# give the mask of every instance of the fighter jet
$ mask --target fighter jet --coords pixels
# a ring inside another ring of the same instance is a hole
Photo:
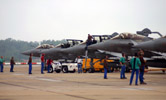
[[[100,43],[88,46],[88,50],[91,51],[89,50],[93,50],[95,49],[101,52],[109,52],[110,55],[114,56],[118,56],[118,52],[119,53],[121,54],[122,52],[126,54],[128,56],[133,56],[136,51],[137,53],[140,49],[133,48],[133,46],[142,42],[151,40],[151,38],[144,36],[136,34],[126,33],[121,33],[121,34],[110,39]],[[145,56],[147,57],[156,56],[159,55],[148,51],[146,51]]]
[[[62,48],[66,48],[71,47],[80,43],[83,42],[82,40],[68,39],[67,38],[65,43],[57,44],[59,45],[55,46],[48,44],[44,44],[37,47],[33,49],[22,52],[22,54],[29,56],[31,54],[33,54],[34,57],[40,57],[41,54],[48,51],[50,48],[51,51],[55,49],[56,51],[61,49]],[[52,52],[51,56],[55,55],[53,53]],[[54,56],[59,57],[57,55]],[[50,58],[49,55],[48,58]]]
[[[153,39],[146,36],[144,36],[136,34],[125,33],[121,33],[121,34],[111,39],[97,44],[91,45],[88,48],[88,50],[92,50],[97,49],[102,52],[106,52],[110,54],[111,55],[116,56],[120,56],[121,53],[125,53],[127,57],[128,56],[133,56],[135,52],[136,54],[141,48],[144,52],[144,57],[150,58],[148,59],[147,60],[146,65],[148,66],[161,68],[165,68],[166,66],[166,54],[162,55],[164,54],[158,53],[159,52],[166,52],[166,48],[164,48],[166,45],[166,37],[164,37],[154,40]],[[156,57],[160,59],[153,58]],[[156,51],[158,51],[157,52],[153,52]]]
[[[46,44],[42,44],[44,45],[41,45],[33,49],[22,52],[23,56],[24,55],[30,56],[28,55],[33,54],[34,57],[40,57],[41,53],[41,51],[46,50],[51,48],[55,48],[54,47],[53,45]]]

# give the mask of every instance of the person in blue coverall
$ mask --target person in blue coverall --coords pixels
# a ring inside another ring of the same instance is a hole
[[[104,79],[107,79],[107,74],[108,64],[107,59],[108,61],[108,56],[106,56],[104,60]]]
[[[44,54],[42,54],[41,59],[41,74],[44,74],[44,62],[45,64],[44,58]]]
[[[139,54],[135,53],[135,57],[130,60],[130,62],[132,69],[130,80],[129,86],[130,85],[132,85],[133,78],[134,76],[135,71],[136,72],[136,76],[135,85],[138,85],[138,81],[139,71],[139,67],[141,64],[141,62],[139,58],[138,59],[138,55]]]
[[[140,71],[139,80],[140,78],[140,84],[148,84],[144,82],[144,76],[145,64],[146,62],[143,57],[144,53],[142,50],[139,52],[139,58],[141,62]]]
[[[125,62],[126,62],[125,58],[125,54],[123,52],[122,54],[122,58],[121,56],[119,63],[120,61],[121,69],[120,78],[123,79],[127,79],[125,76],[125,71],[126,67]]]
[[[29,61],[28,60],[29,68],[29,74],[32,74],[32,54],[30,54]]]
[[[0,72],[3,72],[3,68],[4,66],[3,65],[4,61],[3,56],[1,56],[0,61],[0,70],[1,68]]]
[[[11,65],[10,72],[15,72],[13,71],[15,63],[14,61],[14,57],[11,57],[10,64]]]

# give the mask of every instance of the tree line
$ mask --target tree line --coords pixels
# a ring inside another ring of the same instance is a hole
[[[45,44],[50,44],[55,46],[60,43],[64,43],[65,42],[64,38],[63,40],[56,40],[58,41],[52,40],[44,40],[40,42],[41,43],[34,41],[36,42],[29,42],[25,41],[17,40],[10,38],[4,40],[0,40],[0,56],[3,56],[5,61],[8,62],[9,62],[12,56],[14,57],[15,61],[23,62],[24,61],[28,59],[28,56],[26,56],[22,54],[21,53],[27,50],[35,48],[40,45]]]

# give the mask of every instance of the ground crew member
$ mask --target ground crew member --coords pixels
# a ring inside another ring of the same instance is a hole
[[[11,65],[10,72],[15,72],[13,71],[15,63],[14,58],[15,57],[11,57],[10,64]]]
[[[48,72],[46,73],[50,73],[50,69],[52,61],[53,60],[49,59],[47,61],[47,66],[48,64],[47,70]]]
[[[29,61],[28,60],[29,68],[29,74],[32,74],[32,54],[30,54]]]
[[[139,71],[139,67],[141,64],[140,59],[138,57],[137,53],[135,53],[135,57],[130,60],[131,68],[132,66],[132,71],[130,79],[130,81],[129,85],[131,85],[133,80],[134,74],[136,71],[136,76],[135,85],[138,85],[138,81]]]
[[[144,82],[144,76],[143,78],[144,74],[145,64],[146,61],[144,59],[142,54],[140,54],[139,58],[141,62],[140,71],[139,80],[140,78],[140,84],[148,84]]]
[[[1,70],[0,71],[3,72],[3,65],[4,61],[3,56],[1,56],[0,60],[0,64],[1,68],[0,66]]]
[[[92,44],[92,37],[89,33],[88,35],[88,38],[86,42],[86,48],[85,48],[87,51],[87,47]]]
[[[82,73],[82,60],[79,55],[78,58],[76,60],[78,68],[78,73]]]
[[[106,56],[104,60],[104,79],[107,79],[107,74],[108,64],[107,59],[108,61],[108,56]]]
[[[88,35],[87,44],[90,45],[92,44],[92,37],[89,33]]]
[[[140,56],[144,56],[144,52],[141,48],[139,52],[138,53],[139,58]],[[141,59],[140,60],[141,62]],[[145,60],[145,62],[146,62],[146,61]],[[142,65],[142,62],[141,63]],[[145,64],[144,63],[144,65],[145,65]],[[144,67],[145,69],[145,66]],[[144,76],[144,73],[143,74]],[[143,78],[144,80],[144,77]]]
[[[127,79],[125,76],[125,71],[126,67],[125,62],[125,55],[126,54],[122,53],[122,57],[120,59],[121,70],[120,77],[122,79]]]
[[[44,71],[44,54],[42,54],[41,59],[41,74],[44,74],[43,69]]]

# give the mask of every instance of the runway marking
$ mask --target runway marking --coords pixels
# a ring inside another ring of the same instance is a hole
[[[58,80],[46,78],[42,77],[44,78],[32,76],[27,76],[27,77],[32,79],[45,81],[56,82],[70,82],[74,83],[85,84],[99,86],[114,86],[112,85],[107,85],[109,84],[106,85],[94,83],[82,82],[75,81],[63,80]]]
[[[57,82],[62,82],[62,80],[51,79],[47,78],[37,77],[33,76],[29,76],[27,77],[32,79],[44,81]]]
[[[123,88],[121,89],[133,90],[147,90],[150,91],[155,89],[147,88]]]
[[[39,80],[45,81],[56,82],[64,82],[62,81],[66,82],[64,81],[69,82],[75,83],[86,84],[90,85],[103,86],[113,86],[111,85],[106,85],[94,83],[82,82],[75,81],[63,80],[57,80],[45,78],[38,77],[32,76],[28,76],[29,78]]]
[[[55,82],[62,82],[62,80],[57,80],[51,79],[39,78],[40,79],[35,78],[38,80],[48,81]]]
[[[75,81],[63,80],[63,81],[75,83],[86,84],[90,85],[103,86],[114,86],[112,85],[107,85],[109,84],[106,85],[94,83],[82,82]]]
[[[62,95],[73,97],[81,99],[90,100],[96,100],[94,99],[88,98],[80,96],[69,94],[58,92],[47,90],[40,89],[28,86],[20,85],[11,83],[1,82],[0,83],[1,84],[9,85],[13,86],[20,87],[28,89],[33,89],[46,92],[59,94]]]

